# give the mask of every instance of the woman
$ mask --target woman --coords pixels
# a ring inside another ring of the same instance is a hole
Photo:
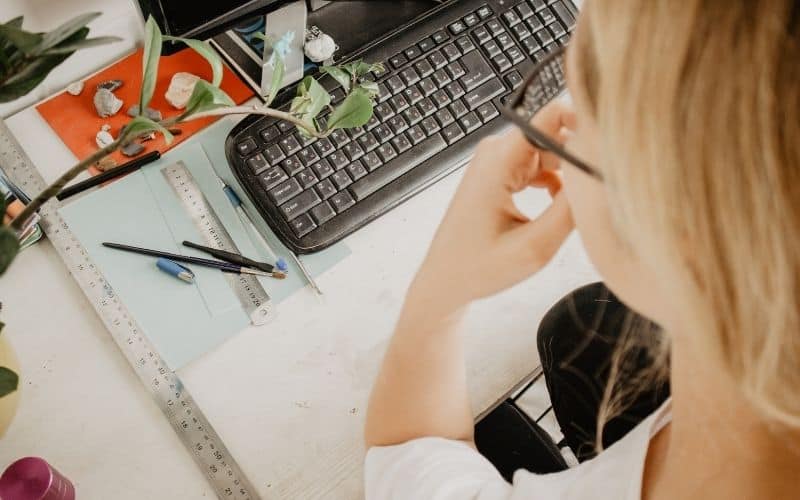
[[[793,0],[730,1],[700,0],[587,0],[567,57],[567,80],[575,111],[558,102],[547,106],[533,120],[534,127],[551,135],[574,161],[531,145],[519,131],[481,143],[408,295],[372,395],[366,426],[366,491],[368,499],[685,499],[787,499],[800,497],[800,223],[800,2]],[[590,256],[609,289],[629,307],[660,325],[670,344],[670,400],[598,456],[564,472],[542,476],[519,470],[510,485],[474,447],[472,417],[466,391],[459,321],[469,302],[498,292],[535,274],[553,255],[576,225]],[[532,221],[514,209],[511,194],[530,187],[547,187],[553,195],[552,206]],[[492,273],[461,273],[477,261],[497,263]]]

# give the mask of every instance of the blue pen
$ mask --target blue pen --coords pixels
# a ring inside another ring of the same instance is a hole
[[[156,262],[157,267],[164,272],[187,283],[193,283],[195,275],[190,269],[172,260],[161,257]]]

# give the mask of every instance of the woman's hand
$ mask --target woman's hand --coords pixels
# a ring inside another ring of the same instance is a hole
[[[415,279],[409,294],[409,300],[416,298],[427,304],[436,301],[449,310],[456,310],[474,300],[494,294],[520,282],[537,272],[552,258],[574,227],[570,210],[564,195],[560,192],[561,182],[557,172],[561,160],[551,153],[538,150],[528,142],[519,130],[515,129],[503,136],[489,137],[480,143],[432,243],[427,256]],[[562,142],[574,127],[574,114],[562,101],[553,101],[533,118],[533,124],[540,130]],[[521,213],[513,203],[512,195],[529,187],[547,188],[553,197],[553,203],[538,217],[532,220]]]

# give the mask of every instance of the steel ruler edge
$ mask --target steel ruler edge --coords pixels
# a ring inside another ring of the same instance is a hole
[[[220,499],[258,500],[260,497],[186,388],[178,376],[168,367],[112,288],[58,212],[61,205],[54,197],[40,209],[41,227],[127,360],[200,468]],[[0,165],[10,179],[29,195],[34,196],[46,187],[44,180],[5,123],[0,118]]]

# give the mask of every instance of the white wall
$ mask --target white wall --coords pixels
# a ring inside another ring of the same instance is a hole
[[[62,89],[71,82],[101,69],[135,48],[142,38],[142,21],[133,0],[0,0],[0,22],[5,22],[20,15],[25,16],[24,28],[34,31],[46,31],[52,29],[74,16],[88,12],[100,12],[104,14],[90,24],[90,37],[112,35],[122,37],[124,41],[97,48],[86,49],[80,57],[73,55],[53,71],[44,82],[27,96],[10,103],[0,104],[0,117],[6,117]]]

